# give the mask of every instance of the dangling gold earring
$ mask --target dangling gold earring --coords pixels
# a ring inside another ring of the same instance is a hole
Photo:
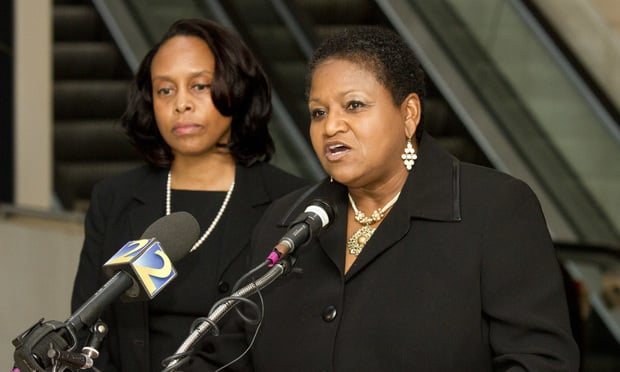
[[[407,140],[407,144],[401,157],[405,166],[409,172],[411,170],[417,158],[417,153],[416,155],[415,150],[412,145],[411,138],[412,137],[408,137]]]

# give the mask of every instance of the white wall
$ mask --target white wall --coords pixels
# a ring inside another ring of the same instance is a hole
[[[10,371],[13,364],[13,356],[14,348],[11,341],[39,319],[65,321],[70,314],[70,301],[71,291],[77,267],[83,236],[83,228],[81,223],[54,222],[22,217],[5,219],[0,216],[0,247],[2,254],[0,261],[0,271],[3,275],[0,285],[0,338],[0,370]]]
[[[19,206],[49,209],[52,205],[52,164],[53,160],[52,145],[52,45],[52,0],[14,0],[14,7],[14,111],[14,120],[15,178],[14,182],[15,204]]]

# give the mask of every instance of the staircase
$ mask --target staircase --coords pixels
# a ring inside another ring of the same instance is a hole
[[[54,60],[54,190],[60,205],[64,210],[83,211],[87,207],[92,186],[102,178],[137,165],[142,159],[133,149],[126,138],[118,121],[125,108],[127,88],[132,75],[92,4],[90,0],[54,0],[53,24],[54,34],[53,56]]]

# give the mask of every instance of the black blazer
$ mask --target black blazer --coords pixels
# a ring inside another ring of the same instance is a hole
[[[342,185],[325,181],[307,195],[301,189],[272,204],[258,226],[251,246],[255,264],[262,260],[293,219],[316,197],[330,198],[337,211],[334,223],[313,242],[296,250],[295,270],[263,290],[265,305],[264,321],[252,350],[252,362],[256,371],[506,371],[577,371],[579,363],[578,349],[571,335],[564,291],[558,263],[539,203],[531,190],[523,182],[494,170],[460,162],[441,149],[426,133],[421,140],[418,161],[411,171],[397,202],[376,231],[347,274],[343,275],[346,239],[347,189]]]
[[[85,223],[85,238],[72,296],[72,309],[75,310],[109,279],[102,273],[101,266],[128,241],[137,239],[151,223],[165,214],[165,184],[168,170],[145,166],[108,179],[95,186]],[[258,163],[248,168],[237,166],[235,179],[236,185],[224,217],[220,222],[226,226],[219,263],[203,263],[206,270],[217,270],[218,283],[196,283],[201,286],[210,285],[220,298],[228,293],[233,285],[248,269],[246,253],[252,230],[269,204],[278,197],[305,184],[302,180],[265,163]],[[161,371],[161,366],[149,366],[149,351],[147,302],[123,303],[116,301],[102,318],[111,328],[106,338],[102,354],[95,366],[103,371]]]

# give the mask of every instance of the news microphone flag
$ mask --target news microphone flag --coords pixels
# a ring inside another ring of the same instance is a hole
[[[127,300],[146,300],[154,297],[169,283],[177,276],[177,272],[173,266],[171,261],[162,248],[160,242],[153,238],[130,241],[127,243],[113,256],[103,265],[104,272],[110,277],[119,271],[130,273],[133,279],[139,281],[139,283],[134,282],[132,287],[123,294],[122,299]]]

